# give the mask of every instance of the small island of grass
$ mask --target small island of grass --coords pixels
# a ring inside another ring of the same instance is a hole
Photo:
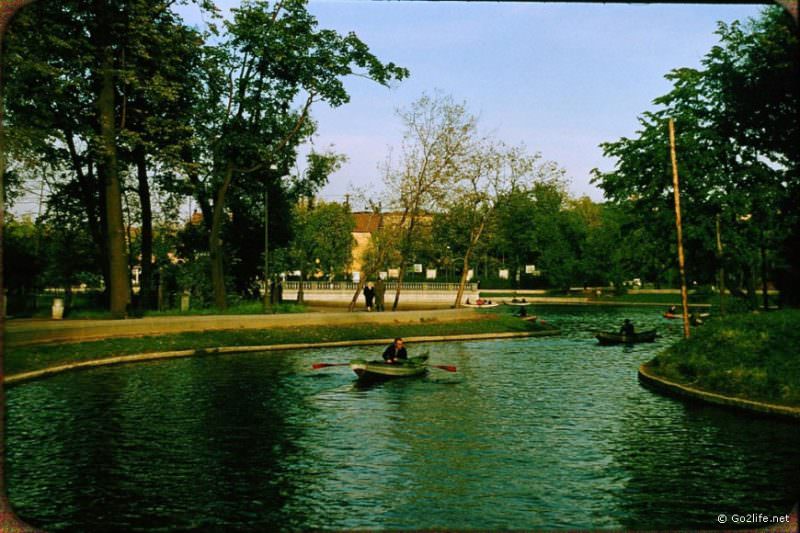
[[[754,314],[738,314],[712,321],[692,332],[691,338],[677,343],[646,364],[643,369],[649,375],[706,392],[756,402],[800,408],[800,315],[800,311],[788,311]]]

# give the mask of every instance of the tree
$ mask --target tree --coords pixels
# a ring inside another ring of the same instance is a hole
[[[316,206],[312,207],[306,202],[297,205],[293,211],[292,231],[293,236],[289,249],[290,268],[301,270],[300,288],[298,294],[298,304],[303,302],[303,283],[310,275],[319,275],[332,279],[336,274],[344,271],[352,259],[352,249],[355,241],[352,233],[356,226],[348,205],[321,202]]]
[[[73,173],[67,180],[77,184],[72,189],[86,210],[88,227],[100,256],[105,260],[101,266],[114,316],[124,316],[130,292],[126,240],[122,219],[122,197],[126,167],[136,164],[142,217],[142,248],[148,260],[143,261],[145,280],[149,286],[152,231],[147,165],[149,159],[163,161],[166,145],[174,142],[183,116],[177,111],[185,107],[178,100],[192,85],[183,74],[190,72],[198,38],[195,32],[184,27],[170,9],[172,2],[165,0],[95,0],[91,2],[41,2],[20,14],[10,28],[6,65],[13,74],[8,93],[10,122],[17,138],[25,139],[26,157]]]
[[[607,173],[595,172],[595,180],[615,204],[628,206],[627,211],[638,218],[638,223],[664,259],[673,245],[665,229],[672,226],[671,183],[666,130],[666,119],[674,117],[676,124],[688,275],[701,282],[712,282],[720,261],[725,263],[725,271],[746,285],[752,296],[759,269],[762,281],[766,280],[767,247],[777,248],[777,243],[788,239],[797,223],[791,198],[798,182],[796,147],[798,143],[797,104],[798,58],[796,37],[785,14],[776,8],[766,10],[760,20],[751,21],[744,27],[738,22],[728,26],[721,24],[718,33],[722,41],[703,60],[703,69],[676,69],[666,76],[673,84],[673,90],[654,101],[661,109],[643,114],[637,138],[602,144],[605,155],[618,159],[615,170]],[[726,231],[725,254],[720,258],[716,252],[715,223],[718,215]],[[791,255],[784,253],[789,264]]]
[[[446,214],[440,217],[436,225],[440,234],[445,233],[450,247],[461,257],[462,267],[456,298],[455,306],[460,307],[471,262],[488,228],[495,222],[498,204],[514,191],[528,190],[536,184],[551,180],[563,173],[553,162],[540,162],[541,155],[537,153],[532,155],[527,154],[524,147],[511,147],[486,139],[475,143],[469,155],[463,159],[457,171],[457,181],[445,202]]]
[[[386,85],[407,76],[407,71],[390,63],[382,64],[354,33],[342,36],[333,31],[317,29],[317,20],[307,11],[305,0],[289,0],[272,4],[259,0],[246,0],[239,8],[233,10],[233,21],[225,23],[226,37],[221,44],[208,52],[203,108],[207,110],[198,122],[203,144],[195,147],[189,159],[201,167],[202,178],[196,173],[190,175],[197,199],[210,214],[209,244],[215,305],[220,309],[226,307],[223,256],[222,226],[227,217],[225,209],[229,191],[236,181],[278,179],[291,165],[297,144],[314,130],[309,111],[315,102],[323,101],[335,108],[350,100],[343,83],[343,77],[356,74]],[[301,102],[299,108],[292,107],[297,100]],[[273,164],[279,171],[269,172]]]
[[[431,212],[442,203],[451,185],[456,181],[458,168],[474,147],[476,128],[476,118],[467,112],[465,105],[455,103],[452,97],[442,96],[431,97],[424,95],[406,110],[397,112],[406,129],[401,147],[400,161],[395,165],[389,159],[386,164],[384,182],[389,195],[389,204],[399,210],[401,215],[397,223],[399,236],[398,247],[400,263],[398,282],[392,309],[397,309],[407,263],[413,252],[412,248],[422,214]]]

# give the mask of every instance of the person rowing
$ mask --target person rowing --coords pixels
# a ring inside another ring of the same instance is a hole
[[[392,364],[398,362],[403,362],[408,359],[407,352],[405,348],[403,339],[398,337],[385,350],[382,357],[386,363]]]
[[[635,329],[633,324],[629,319],[625,319],[623,324],[620,330],[620,334],[626,336],[633,336],[635,333]]]

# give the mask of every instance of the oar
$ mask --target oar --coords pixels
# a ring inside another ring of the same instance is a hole
[[[444,370],[450,372],[457,372],[457,370],[456,366],[452,365],[427,365],[430,367],[439,369]]]
[[[329,367],[344,366],[348,366],[351,364],[349,363],[316,363],[312,364],[312,369],[317,369]]]

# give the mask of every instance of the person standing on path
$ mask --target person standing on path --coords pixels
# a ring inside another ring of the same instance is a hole
[[[363,292],[365,299],[367,311],[373,311],[373,302],[375,294],[375,290],[373,285],[370,281],[364,289]]]
[[[379,278],[375,285],[375,301],[376,311],[380,312],[384,312],[384,300],[386,289],[386,285],[383,279]]]

